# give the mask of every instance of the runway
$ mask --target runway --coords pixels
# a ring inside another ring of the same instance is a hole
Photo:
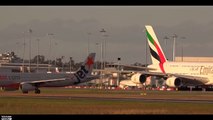
[[[137,97],[119,97],[108,95],[110,96],[101,96],[103,97],[96,95],[77,95],[59,94],[61,95],[57,94],[53,95],[49,94],[27,94],[18,93],[14,94],[5,94],[0,96],[0,98],[2,97],[21,98],[25,98],[42,99],[56,99],[61,100],[59,99],[66,100],[70,100],[79,99],[90,100],[107,101],[128,101],[135,102],[133,101],[150,102],[164,102],[181,103],[202,103],[213,104],[213,100],[209,100],[195,99],[196,100],[191,99],[187,99],[177,98],[179,99],[171,98],[151,98],[147,96],[138,95]]]
[[[213,92],[194,92],[172,91],[149,91],[125,90],[116,90],[86,89],[48,88],[43,88],[41,94],[35,94],[33,91],[26,94],[21,93],[21,91],[0,91],[0,107],[1,105],[0,113],[15,113],[19,114],[23,113],[36,114],[44,113],[49,114],[54,114],[58,113],[63,114],[126,114],[201,114],[203,113],[208,114],[212,114],[213,108]],[[14,109],[10,109],[12,105]]]

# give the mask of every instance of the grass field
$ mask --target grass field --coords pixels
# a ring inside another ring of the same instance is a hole
[[[1,90],[0,95],[0,114],[213,114],[213,104],[207,103],[183,103],[161,102],[155,102],[133,101],[128,101],[120,100],[122,101],[112,100],[87,99],[80,98],[70,99],[52,99],[32,98],[29,96],[34,96],[34,93],[30,93],[27,95],[22,95],[20,91],[2,92]],[[198,91],[194,92],[184,91],[146,91],[147,95],[143,96],[140,95],[141,91],[110,90],[86,89],[75,89],[53,88],[41,88],[42,93],[37,96],[48,95],[57,95],[80,96],[88,96],[109,97],[113,97],[136,98],[138,97],[162,99],[194,99],[213,100],[213,92],[206,92]],[[16,98],[11,95],[16,94],[20,96],[25,96]]]

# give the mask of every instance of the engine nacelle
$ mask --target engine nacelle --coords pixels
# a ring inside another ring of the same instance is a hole
[[[32,85],[27,83],[22,83],[24,84],[21,84],[20,88],[21,88],[23,93],[28,93],[28,91],[32,91],[36,89],[36,87]]]
[[[118,77],[118,73],[112,73],[112,77],[117,78]]]
[[[182,84],[182,80],[180,78],[174,77],[169,77],[166,81],[166,85],[168,85],[170,87],[180,87]]]
[[[146,80],[147,76],[139,73],[132,75],[131,80],[133,82],[137,84],[144,84],[142,83],[146,82]]]

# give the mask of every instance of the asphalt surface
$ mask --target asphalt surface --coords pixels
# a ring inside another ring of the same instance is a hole
[[[49,94],[26,94],[18,93],[14,93],[12,94],[2,94],[1,93],[0,98],[3,97],[20,98],[25,98],[42,99],[65,99],[63,100],[69,99],[67,100],[76,99],[92,100],[109,101],[132,101],[151,102],[165,102],[182,103],[204,103],[213,104],[213,100],[206,100],[198,99],[194,100],[190,99],[189,100],[185,99],[177,98],[179,99],[171,98],[167,99],[163,98],[162,99],[156,98],[149,98],[145,96],[133,97],[120,97],[104,96],[105,97],[98,96],[94,96],[76,95],[62,94],[64,95],[54,94],[55,95]]]

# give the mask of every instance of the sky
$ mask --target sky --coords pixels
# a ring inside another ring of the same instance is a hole
[[[213,6],[0,6],[0,43],[0,53],[9,52],[14,51],[19,56],[28,60],[30,52],[30,48],[29,44],[31,40],[31,56],[33,57],[38,54],[45,55],[47,59],[53,59],[57,57],[65,56],[65,61],[68,61],[70,57],[79,62],[84,60],[88,53],[88,45],[89,47],[89,52],[96,52],[97,55],[96,60],[101,60],[101,43],[106,43],[106,49],[105,60],[112,62],[117,62],[117,58],[120,57],[123,64],[132,64],[138,62],[143,64],[146,60],[146,39],[144,31],[144,25],[152,25],[168,60],[172,60],[172,49],[173,39],[172,37],[175,33],[178,37],[176,40],[176,56],[181,56],[181,49],[183,49],[183,56],[198,56],[209,57],[213,56],[213,11]],[[106,37],[100,32],[104,27]],[[149,49],[147,57],[149,64],[150,62]],[[167,40],[163,39],[166,35],[169,39]],[[28,32],[31,28],[32,33]],[[25,51],[24,48],[24,40],[25,42]]]

